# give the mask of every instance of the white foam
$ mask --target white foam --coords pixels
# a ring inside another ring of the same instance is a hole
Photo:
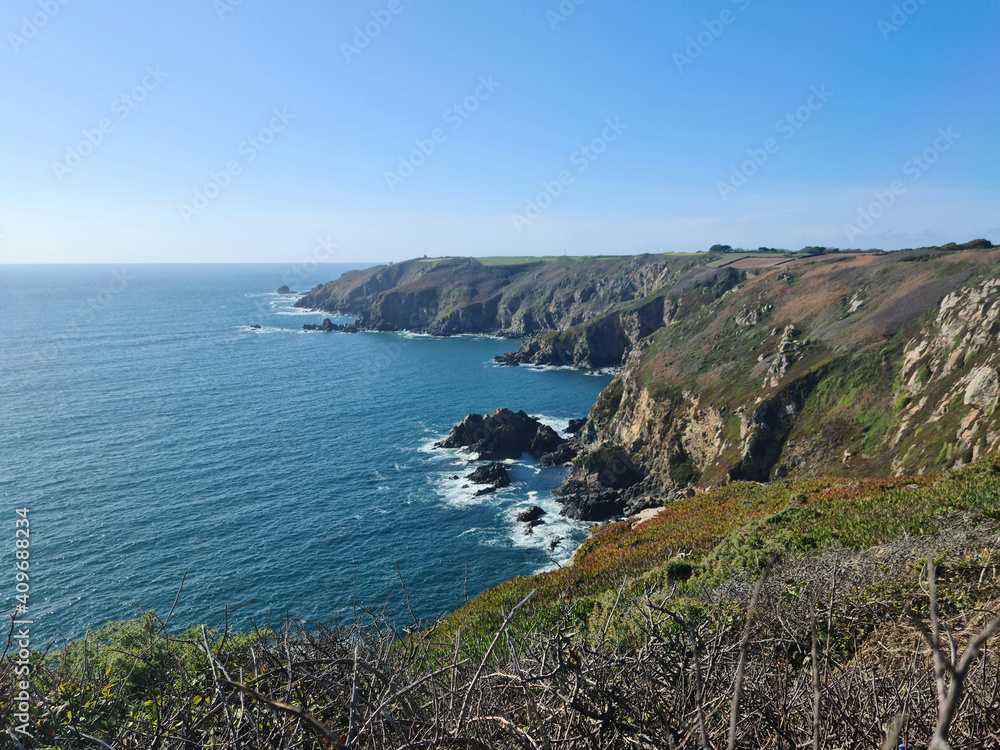
[[[590,529],[591,524],[567,518],[559,515],[560,507],[551,494],[529,491],[527,500],[513,507],[506,516],[510,525],[508,538],[515,547],[540,549],[545,552],[552,562],[535,571],[542,572],[561,566],[571,559],[584,532]],[[541,507],[547,513],[542,517],[543,523],[534,527],[531,534],[525,534],[526,524],[516,522],[516,516],[533,505]]]
[[[236,326],[236,330],[243,332],[256,334],[275,333],[301,333],[302,331],[295,329],[289,329],[285,328],[264,326],[259,328],[254,328],[248,325],[243,325],[241,326]]]

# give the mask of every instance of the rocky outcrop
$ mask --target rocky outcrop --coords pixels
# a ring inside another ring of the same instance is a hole
[[[630,500],[625,491],[642,481],[644,476],[624,450],[617,447],[605,444],[579,457],[569,478],[554,494],[563,506],[562,515],[580,520],[597,521],[623,514]]]
[[[789,324],[784,330],[778,346],[778,350],[770,365],[765,382],[768,387],[775,387],[779,384],[793,364],[801,357],[802,345],[796,338],[798,331],[793,324]]]
[[[303,325],[303,331],[333,332],[342,332],[353,333],[359,330],[356,323],[346,324],[334,324],[330,318],[325,318],[323,324],[307,324]]]
[[[530,523],[538,520],[547,513],[540,506],[531,506],[529,509],[519,514],[516,518],[516,522],[526,523]]]
[[[489,415],[470,414],[452,429],[448,437],[436,446],[442,448],[463,448],[478,454],[479,459],[492,461],[518,458],[526,452],[537,458],[553,452],[565,442],[554,430],[522,411],[516,412],[503,408]]]
[[[494,462],[478,468],[467,476],[472,483],[482,485],[489,485],[489,487],[477,491],[474,495],[479,496],[491,493],[497,490],[510,485],[511,481],[506,466],[498,462]]]
[[[276,294],[287,295],[292,293],[288,286],[282,285],[276,290]]]

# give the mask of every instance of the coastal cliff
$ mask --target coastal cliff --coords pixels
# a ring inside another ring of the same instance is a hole
[[[649,296],[674,284],[682,275],[713,261],[712,256],[693,255],[656,255],[585,258],[503,259],[445,258],[415,260],[346,273],[340,279],[316,287],[295,303],[296,307],[356,316],[358,329],[377,331],[410,331],[440,335],[487,333],[519,338],[545,331],[567,330]]]
[[[736,480],[765,482],[786,477],[837,476],[880,477],[957,468],[997,451],[1000,423],[996,408],[1000,376],[1000,251],[984,240],[965,244],[896,252],[837,252],[809,254],[705,254],[582,259],[546,259],[502,265],[467,259],[418,260],[354,273],[311,291],[298,306],[358,314],[352,330],[415,330],[439,335],[489,332],[524,339],[516,351],[497,357],[498,363],[618,368],[618,374],[596,402],[576,444],[572,474],[558,492],[566,515],[593,520],[632,513]]]

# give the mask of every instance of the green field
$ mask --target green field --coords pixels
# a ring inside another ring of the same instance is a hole
[[[796,257],[789,253],[727,253],[718,259],[707,263],[708,267],[717,268],[726,266],[745,258],[769,258]]]

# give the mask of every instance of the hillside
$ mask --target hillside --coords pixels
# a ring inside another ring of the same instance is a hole
[[[419,260],[352,273],[311,292],[298,305],[357,313],[361,329],[389,330],[410,329],[433,333],[492,332],[525,337],[518,350],[499,358],[501,365],[535,364],[622,368],[592,409],[571,477],[560,492],[568,514],[591,520],[631,513],[736,479],[763,481],[785,477],[852,476],[880,477],[957,468],[996,451],[1000,424],[995,410],[1000,362],[1000,251],[983,240],[966,244],[889,253],[769,254],[707,254],[583,259],[548,259],[500,266],[469,259]]]
[[[360,609],[356,622],[306,631],[294,620],[242,635],[223,628],[173,632],[152,612],[133,622],[114,624],[48,657],[35,654],[30,690],[34,741],[21,734],[22,748],[262,747],[663,748],[896,747],[898,742],[920,747],[980,748],[1000,733],[1000,658],[989,637],[1000,629],[997,551],[1000,546],[1000,463],[990,460],[954,472],[888,480],[784,480],[768,486],[742,481],[674,503],[653,520],[612,523],[597,528],[568,568],[501,584],[437,623],[398,638],[391,619],[406,620],[405,595],[379,609]],[[10,690],[16,656],[0,661],[0,709],[16,705]]]
[[[419,259],[347,273],[339,279],[315,288],[296,303],[296,307],[357,316],[360,329],[383,331],[407,330],[442,335],[465,333],[494,333],[517,338],[548,330],[560,330],[584,322],[628,302],[645,297],[674,282],[686,272],[710,263],[714,258],[706,255],[678,255],[670,256],[622,256],[599,258],[516,259],[511,263],[467,258]]]

